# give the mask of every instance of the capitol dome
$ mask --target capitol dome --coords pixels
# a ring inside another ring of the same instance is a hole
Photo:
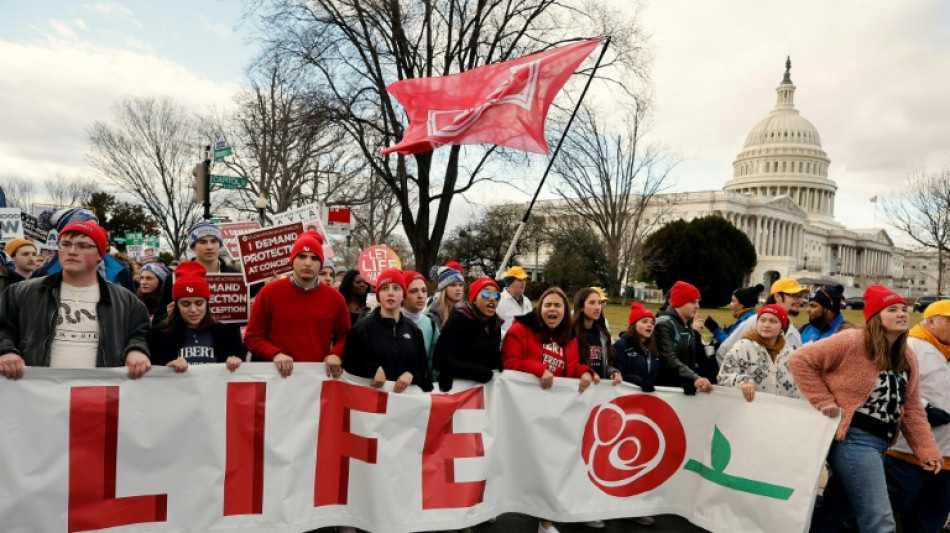
[[[726,183],[724,190],[757,196],[789,196],[812,217],[833,219],[836,184],[828,178],[829,159],[821,146],[820,136],[815,126],[801,115],[794,105],[795,86],[790,79],[791,61],[787,60],[784,78],[777,88],[777,102],[769,115],[752,128],[746,139],[744,147],[733,163],[734,170],[733,179]]]

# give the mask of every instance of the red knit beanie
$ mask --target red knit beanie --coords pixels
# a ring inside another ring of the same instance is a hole
[[[644,306],[643,304],[636,302],[632,302],[630,312],[628,318],[628,325],[631,325],[640,320],[648,317],[655,320],[655,314]]]
[[[473,304],[478,296],[479,292],[489,287],[493,287],[497,292],[501,292],[498,285],[491,277],[484,276],[477,279],[471,283],[469,291],[469,299]]]
[[[444,265],[447,267],[456,270],[461,273],[464,273],[464,269],[462,265],[456,261],[452,260],[450,260]]]
[[[194,261],[187,261],[179,264],[175,271],[175,280],[173,285],[172,294],[174,300],[184,297],[199,297],[207,300],[210,299],[210,288],[208,283],[205,278],[206,270],[202,265]]]
[[[323,247],[324,239],[322,235],[315,231],[308,231],[299,235],[294,244],[291,251],[291,262],[299,254],[303,252],[308,252],[316,254],[319,259],[321,266],[324,262],[324,254]]]
[[[677,308],[694,300],[697,300],[701,298],[699,290],[695,286],[683,281],[677,281],[670,290],[670,304],[673,308]]]
[[[380,288],[389,283],[395,283],[399,285],[405,294],[407,285],[403,272],[397,269],[392,268],[382,271],[376,280],[376,293],[378,298]]]
[[[97,246],[100,256],[105,257],[108,246],[108,238],[106,230],[91,220],[75,222],[66,225],[59,234],[61,236],[71,232],[83,234],[91,238]]]
[[[900,295],[884,286],[878,285],[872,285],[867,287],[863,297],[865,303],[863,311],[866,322],[888,306],[895,304],[906,304],[906,302]]]
[[[783,330],[787,329],[788,325],[788,316],[786,310],[777,304],[770,304],[762,307],[757,313],[757,317],[761,317],[765,313],[769,313],[775,315],[780,320]]]
[[[427,279],[420,273],[415,271],[403,271],[403,276],[405,284],[406,289],[408,290],[408,286],[415,280],[422,280],[427,283]]]

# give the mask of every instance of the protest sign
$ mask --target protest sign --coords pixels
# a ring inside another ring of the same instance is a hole
[[[21,222],[21,210],[17,207],[12,208],[5,207],[0,209],[0,242],[7,242],[15,238],[24,238],[24,228]]]
[[[211,298],[208,303],[209,311],[218,322],[224,323],[245,322],[249,321],[249,298],[247,285],[245,284],[243,275],[239,273],[207,273],[206,278],[210,287]]]
[[[240,222],[219,223],[218,227],[222,233],[223,245],[231,257],[237,259],[240,255],[240,251],[237,236],[248,232],[261,229],[260,223],[255,221],[244,221]]]
[[[389,248],[383,245],[374,245],[363,250],[360,255],[358,261],[358,269],[361,275],[367,283],[374,287],[380,273],[385,270],[391,268],[401,269],[401,261],[395,252]]]
[[[40,229],[37,217],[25,212],[21,212],[21,219],[23,227],[24,237],[26,239],[32,240],[43,244],[46,240],[46,233]]]
[[[292,271],[291,259],[290,254],[293,244],[299,234],[303,232],[303,225],[299,222],[267,228],[242,234],[238,236],[240,255],[245,282],[249,285],[263,281],[273,275],[285,274]]]
[[[711,395],[685,396],[680,389],[659,387],[649,395],[626,383],[611,387],[607,379],[579,394],[576,379],[555,378],[552,388],[543,391],[534,375],[505,370],[483,386],[456,380],[452,393],[423,394],[416,386],[394,395],[390,381],[379,390],[368,386],[369,380],[345,374],[341,379],[328,379],[322,363],[295,363],[292,378],[281,379],[271,363],[245,363],[233,374],[222,365],[191,366],[183,376],[157,366],[139,380],[128,380],[126,369],[53,369],[28,367],[20,381],[0,380],[0,405],[9,406],[0,418],[0,520],[4,531],[79,532],[107,529],[116,533],[181,533],[193,531],[299,532],[343,524],[378,533],[459,530],[509,511],[568,522],[675,513],[712,532],[758,531],[797,533],[807,531],[819,475],[839,420],[823,416],[807,402],[761,393],[747,403],[738,390],[719,387]]]
[[[285,211],[272,216],[272,221],[274,225],[288,224],[288,223],[297,222],[303,223],[304,231],[317,231],[326,239],[327,233],[322,221],[322,205],[314,203]],[[327,239],[323,245],[324,253],[324,258],[328,259],[334,256],[334,250]]]

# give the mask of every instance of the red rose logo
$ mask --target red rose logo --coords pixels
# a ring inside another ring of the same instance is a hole
[[[596,407],[591,413],[586,424],[582,445],[582,457],[587,467],[589,479],[605,493],[619,497],[627,497],[650,491],[661,485],[679,469],[685,459],[686,441],[684,429],[676,413],[666,402],[655,396],[643,394],[634,394],[617,398],[606,404]]]

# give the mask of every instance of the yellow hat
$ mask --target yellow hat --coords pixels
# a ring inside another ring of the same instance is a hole
[[[925,319],[934,316],[950,316],[950,300],[944,300],[937,301],[929,305],[925,310],[923,315]]]
[[[798,294],[804,292],[810,292],[809,288],[802,287],[796,280],[789,278],[783,278],[775,281],[771,287],[770,294],[784,293],[789,294]]]
[[[15,238],[8,241],[5,247],[5,252],[11,257],[15,254],[17,250],[23,246],[33,246],[35,249],[35,244],[30,240]]]
[[[518,266],[513,266],[507,270],[504,275],[505,278],[515,278],[521,280],[527,279],[528,276],[522,267]]]
[[[604,302],[610,302],[610,300],[606,295],[603,289],[599,287],[593,286],[595,287],[590,287],[593,291],[597,293]]]

